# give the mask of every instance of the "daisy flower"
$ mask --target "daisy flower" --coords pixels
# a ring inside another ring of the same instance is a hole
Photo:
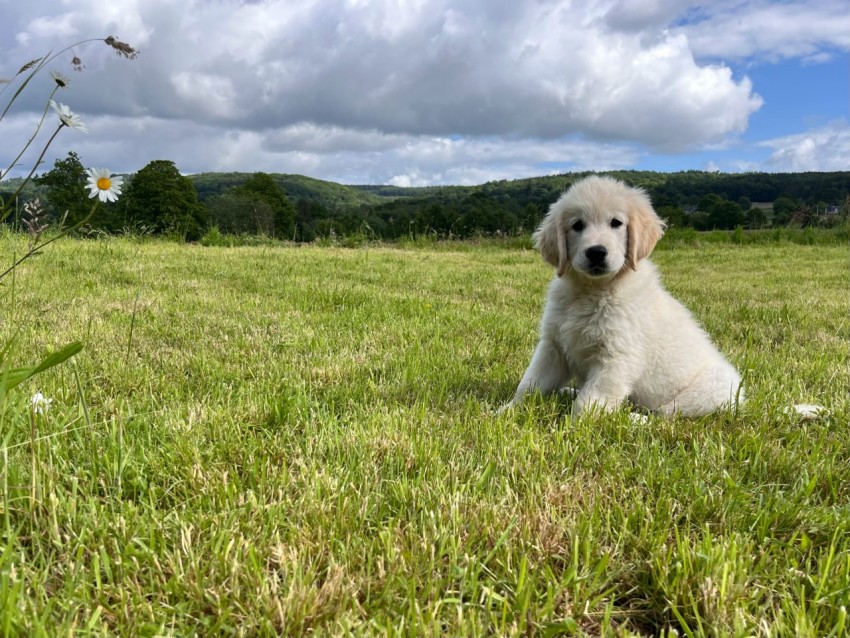
[[[50,74],[57,86],[61,88],[67,88],[70,82],[68,78],[56,71],[51,71]]]
[[[50,105],[59,117],[63,125],[85,132],[88,132],[88,127],[81,122],[79,116],[72,112],[69,107],[63,104],[50,100]]]
[[[90,190],[89,197],[92,198],[98,196],[101,202],[115,202],[121,193],[121,188],[123,181],[122,176],[113,176],[108,169],[99,169],[91,168],[87,170],[88,176],[86,187]]]

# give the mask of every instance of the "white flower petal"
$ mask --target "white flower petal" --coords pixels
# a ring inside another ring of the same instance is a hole
[[[89,168],[87,171],[88,175],[86,187],[90,192],[89,197],[93,199],[96,195],[101,202],[115,202],[121,194],[121,187],[124,179],[120,176],[113,176],[108,169]],[[105,180],[109,185],[106,189],[101,186],[101,180]]]
[[[53,400],[45,397],[39,390],[30,400],[32,408],[37,414],[44,414],[48,411]]]

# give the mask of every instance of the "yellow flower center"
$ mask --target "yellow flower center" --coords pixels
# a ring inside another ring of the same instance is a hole
[[[97,180],[97,187],[101,190],[109,190],[111,187],[111,180],[107,177],[102,177]]]

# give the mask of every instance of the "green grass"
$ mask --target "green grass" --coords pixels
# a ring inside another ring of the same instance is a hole
[[[670,290],[688,305],[746,377],[751,400],[740,413],[632,424],[624,413],[569,422],[567,400],[537,397],[509,416],[492,413],[510,397],[530,357],[550,269],[532,251],[468,244],[457,247],[206,247],[126,240],[63,241],[24,265],[4,287],[2,338],[16,336],[15,365],[35,362],[45,353],[78,338],[87,345],[73,362],[47,372],[7,396],[0,423],[0,636],[18,636],[529,635],[689,635],[838,636],[847,633],[850,595],[850,429],[848,425],[848,255],[846,246],[756,245],[666,246],[654,255]],[[831,409],[828,418],[802,424],[782,411],[795,402],[820,402]],[[31,415],[27,401],[37,389],[55,400],[47,415]],[[22,250],[23,241],[3,234],[2,255]]]

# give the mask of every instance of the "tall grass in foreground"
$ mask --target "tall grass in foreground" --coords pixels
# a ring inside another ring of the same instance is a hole
[[[470,245],[462,250],[293,247],[213,248],[156,242],[59,240],[51,251],[20,266],[13,289],[4,287],[2,338],[18,332],[19,351],[41,353],[74,339],[86,344],[74,362],[44,374],[21,394],[8,394],[0,420],[0,635],[500,635],[845,635],[850,594],[850,429],[848,425],[848,256],[846,246],[735,245],[665,248],[654,256],[671,291],[691,307],[724,351],[745,373],[751,402],[739,413],[631,424],[624,413],[569,422],[567,401],[540,397],[515,414],[495,417],[491,411],[509,398],[531,354],[549,269],[531,252]],[[786,406],[803,401],[827,404],[831,416],[804,424],[783,413]],[[43,415],[30,410],[27,398],[37,390],[54,401]],[[4,234],[0,254],[11,254],[21,240]]]

